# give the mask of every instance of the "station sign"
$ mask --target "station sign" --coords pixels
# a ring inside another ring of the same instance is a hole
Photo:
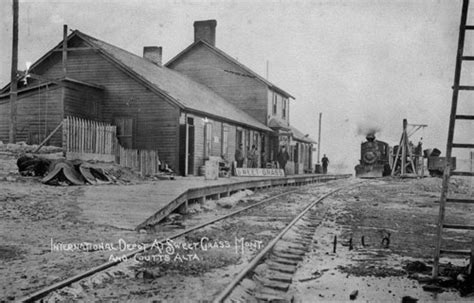
[[[284,170],[282,169],[274,169],[254,168],[236,168],[236,176],[247,177],[253,176],[270,177],[284,177],[285,175]]]

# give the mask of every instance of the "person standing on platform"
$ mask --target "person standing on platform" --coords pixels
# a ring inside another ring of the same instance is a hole
[[[325,154],[324,154],[322,159],[321,160],[323,168],[323,174],[327,174],[328,164],[329,164],[329,160]]]
[[[279,167],[284,170],[285,170],[285,168],[286,164],[289,159],[289,155],[287,151],[285,146],[282,146],[278,154],[277,155],[277,162],[279,163]]]
[[[235,160],[237,163],[237,168],[241,168],[243,167],[244,157],[242,147],[243,149],[243,144],[240,144],[239,147],[236,148],[235,155]]]
[[[257,168],[258,160],[258,153],[256,148],[255,145],[252,145],[252,147],[248,155],[248,167],[251,168]]]

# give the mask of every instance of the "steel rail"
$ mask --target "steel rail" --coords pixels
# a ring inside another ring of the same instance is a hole
[[[254,269],[284,235],[314,206],[329,196],[343,189],[347,189],[353,186],[359,185],[365,181],[363,181],[356,184],[341,187],[334,190],[324,195],[317,200],[312,202],[305,207],[302,212],[291,221],[272,241],[268,243],[266,247],[260,251],[258,255],[239,273],[231,282],[213,301],[215,303],[219,303],[223,302],[234,289],[249,272]]]
[[[125,255],[125,257],[115,261],[105,263],[62,281],[56,283],[20,299],[18,302],[32,302],[39,299],[56,290],[60,289],[94,274],[110,268],[131,258],[140,253],[144,252],[152,246],[151,244],[147,244],[142,248],[131,252]],[[232,212],[225,215],[208,221],[170,236],[159,241],[159,243],[164,243],[168,240],[177,238],[189,233],[232,216],[280,197],[297,191],[300,189],[292,189],[294,190],[287,191],[265,199],[261,201],[238,210]]]

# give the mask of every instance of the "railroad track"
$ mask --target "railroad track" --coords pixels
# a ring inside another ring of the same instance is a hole
[[[69,286],[74,283],[95,275],[100,274],[122,263],[132,259],[137,255],[144,254],[149,250],[151,246],[156,244],[156,239],[154,244],[147,244],[141,248],[124,255],[125,257],[112,262],[108,262],[62,281],[35,292],[19,300],[21,302],[32,302],[40,299]],[[304,239],[309,240],[309,236],[312,230],[316,229],[316,225],[310,222],[316,215],[309,213],[309,216],[304,217],[312,207],[321,201],[329,195],[344,188],[345,187],[341,187],[325,195],[316,201],[305,207],[304,212],[296,217],[288,226],[292,226],[286,228],[260,252],[257,256],[249,265],[248,270],[254,268],[284,234],[286,234],[294,225],[301,230]],[[300,191],[298,188],[275,195],[241,209],[197,225],[193,227],[176,233],[157,242],[164,243],[170,240],[177,239],[216,223],[242,214],[249,211],[250,209],[268,204],[285,196]],[[288,250],[276,255],[276,257],[297,260],[301,257],[290,257],[287,253],[292,252],[297,254],[301,252],[299,249],[304,243],[300,242],[298,246],[289,246]],[[236,284],[230,288],[233,290],[238,283],[234,282]],[[228,295],[227,293],[224,298]]]
[[[321,222],[323,218],[313,207],[331,195],[341,190],[349,188],[346,186],[342,186],[325,194],[317,200],[310,203],[271,241],[258,253],[255,257],[232,281],[214,300],[215,303],[226,302],[256,302],[260,301],[291,302],[291,298],[287,297],[286,293],[292,282],[292,277],[296,270],[299,262],[303,260],[305,254],[309,251],[313,238],[316,229]]]

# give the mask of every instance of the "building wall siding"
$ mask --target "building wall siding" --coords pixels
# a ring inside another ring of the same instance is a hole
[[[134,119],[133,140],[133,148],[158,150],[160,158],[170,165],[174,169],[178,169],[178,144],[176,140],[179,134],[179,109],[170,103],[163,97],[156,94],[138,82],[102,55],[94,51],[69,52],[67,67],[68,77],[90,83],[101,85],[105,88],[101,102],[102,108],[102,121],[109,123],[114,123],[114,118],[130,118]],[[34,72],[40,73],[49,78],[58,78],[63,77],[60,54],[54,53],[52,57],[36,68]]]
[[[9,139],[9,135],[10,111],[10,106],[8,97],[3,99],[0,99],[0,139],[3,143],[7,143]]]
[[[16,142],[24,141],[30,144],[37,144],[42,142],[57,126],[61,122],[63,118],[62,93],[64,88],[54,85],[36,89],[32,91],[18,94],[17,103],[17,113]],[[9,137],[10,109],[8,97],[0,100],[0,140],[8,143]],[[58,132],[49,140],[48,145],[62,146],[62,132]]]
[[[207,86],[233,104],[246,112],[257,120],[264,124],[267,124],[267,86],[247,73],[246,71],[224,59],[213,52],[206,47],[201,45],[193,50],[185,56],[173,63],[170,67],[186,75],[195,81]]]
[[[88,119],[96,121],[101,121],[101,113],[102,91],[88,87],[73,84],[68,86],[65,90],[64,109],[64,116],[73,116],[85,119]]]
[[[217,157],[222,157],[230,163],[231,162],[235,161],[235,151],[237,146],[236,139],[236,135],[237,125],[225,123],[211,119],[207,119],[208,123],[212,123],[212,150],[210,156]],[[195,140],[194,155],[194,170],[197,174],[199,171],[199,167],[204,165],[207,159],[204,154],[205,138],[205,123],[204,117],[193,115],[188,115],[188,117],[194,118],[194,126],[195,132],[194,136]],[[222,145],[223,135],[222,130],[223,126],[226,126],[228,130],[228,149],[226,154],[222,154]],[[243,128],[244,131],[250,132],[250,130]],[[219,138],[217,143],[215,137]]]

